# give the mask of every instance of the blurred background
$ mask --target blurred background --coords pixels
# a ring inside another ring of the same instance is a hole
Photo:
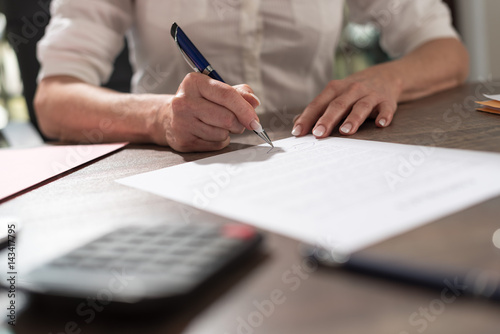
[[[49,19],[48,6],[51,0],[0,0],[0,129],[5,128],[7,124],[31,122],[36,130],[37,126],[32,104],[34,93],[36,89],[36,76],[39,68],[35,55],[36,44],[43,35],[44,29]],[[496,16],[500,11],[500,0],[445,0],[452,12],[455,26],[462,36],[471,56],[471,70],[469,81],[479,81],[499,79],[500,75],[500,51],[500,42],[495,36],[500,29],[500,21]],[[338,49],[335,64],[335,78],[343,78],[368,66],[388,60],[387,56],[380,48],[378,44],[379,33],[374,25],[358,25],[346,23]],[[126,51],[117,58],[115,65],[115,72],[106,86],[121,91],[129,91],[131,71]],[[0,146],[3,139],[0,136]]]
[[[497,17],[500,13],[500,0],[443,0],[450,8],[453,18],[453,24],[460,34],[471,56],[471,71],[468,81],[479,81],[500,79],[500,40],[495,36],[500,29],[500,21]],[[378,32],[374,26],[363,26],[351,24],[347,24],[344,30],[342,41],[337,52],[336,71],[336,77],[342,78],[354,72],[387,59],[378,46]]]

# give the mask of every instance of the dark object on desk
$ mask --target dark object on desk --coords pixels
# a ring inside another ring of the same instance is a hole
[[[0,148],[10,147],[9,146],[9,144],[3,135],[1,131],[0,132]]]
[[[17,220],[13,219],[7,219],[3,218],[0,225],[2,228],[0,231],[0,250],[2,250],[9,247],[8,252],[12,253],[9,255],[7,252],[8,258],[14,251],[15,253],[17,238],[17,234],[20,229],[20,224]]]
[[[177,307],[189,301],[214,278],[252,253],[261,242],[262,237],[254,228],[239,224],[216,225],[204,224],[180,224],[149,227],[127,227],[116,230],[38,268],[23,278],[28,283],[22,288],[31,293],[35,301],[54,311],[59,310],[61,306],[75,310],[79,314],[92,316],[93,309],[129,313],[164,311],[169,307]]]
[[[3,234],[0,235],[0,251],[8,246],[8,235],[6,231],[4,231]]]
[[[306,246],[303,250],[303,254],[318,264],[330,268],[341,268],[360,273],[385,278],[396,280],[407,283],[421,285],[427,287],[446,290],[450,295],[459,296],[463,294],[500,301],[500,276],[483,270],[471,270],[467,271],[459,270],[448,270],[441,268],[424,268],[405,263],[397,263],[378,258],[355,253],[350,256],[340,256],[330,251],[317,247],[312,247]]]

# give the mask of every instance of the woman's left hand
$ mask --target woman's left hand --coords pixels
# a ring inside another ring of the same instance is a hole
[[[375,122],[378,127],[385,127],[389,125],[397,108],[397,104],[401,91],[401,83],[389,68],[388,64],[375,66],[342,80],[333,80],[327,86],[306,108],[295,121],[292,133],[295,136],[302,136],[312,132],[316,138],[323,138],[329,136],[335,127],[342,122],[339,132],[344,135],[353,135],[368,117],[375,118]]]

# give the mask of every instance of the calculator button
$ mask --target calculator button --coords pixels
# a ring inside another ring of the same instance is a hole
[[[241,242],[237,239],[225,238],[220,238],[215,240],[210,244],[210,248],[211,247],[219,249],[229,249],[239,245],[240,243]]]
[[[254,228],[250,226],[237,224],[228,224],[222,227],[224,237],[233,238],[234,238],[247,240],[253,238],[255,236],[256,232]]]

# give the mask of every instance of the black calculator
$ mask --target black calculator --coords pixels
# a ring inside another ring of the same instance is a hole
[[[23,288],[39,303],[44,303],[49,307],[72,304],[72,309],[83,314],[90,306],[104,308],[111,311],[128,312],[147,311],[158,306],[178,305],[182,300],[188,298],[201,289],[208,281],[255,251],[262,240],[262,235],[253,227],[241,224],[214,225],[210,224],[173,224],[148,227],[133,226],[117,229],[70,252],[32,271],[23,277]]]

